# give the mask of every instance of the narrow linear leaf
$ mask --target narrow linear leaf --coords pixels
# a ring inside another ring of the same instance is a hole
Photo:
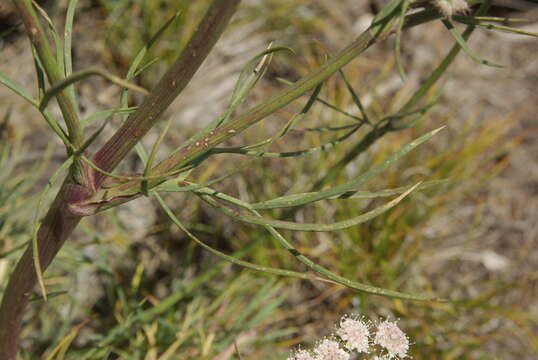
[[[317,147],[301,150],[286,152],[273,152],[257,151],[249,150],[245,148],[241,147],[237,148],[215,148],[209,152],[212,154],[218,154],[225,153],[238,154],[255,157],[272,158],[282,158],[303,156],[322,151],[326,151],[335,147],[343,142],[356,132],[359,128],[359,126],[355,125],[355,128],[350,131],[344,135],[330,142]]]
[[[82,80],[90,76],[94,76],[96,75],[101,76],[118,85],[146,95],[149,94],[147,90],[137,85],[128,82],[104,70],[96,68],[90,68],[88,69],[82,70],[75,73],[56,83],[46,91],[39,105],[39,109],[42,110],[46,107],[49,101],[56,95],[72,84]]]
[[[73,73],[72,56],[72,47],[73,25],[78,0],[69,0],[66,14],[64,30],[63,53],[64,64],[65,70],[65,76],[68,77]],[[78,107],[74,86],[69,86],[67,90],[72,102],[77,109]]]
[[[167,121],[165,126],[161,132],[159,136],[153,145],[152,149],[148,158],[145,165],[143,176],[146,177],[150,175],[151,168],[156,157],[161,144],[165,137],[169,129],[172,122],[172,118],[170,116]],[[144,179],[141,183],[141,191],[148,197],[148,181]]]
[[[363,33],[353,42],[339,53],[332,57],[323,65],[306,76],[274,95],[264,102],[256,106],[244,114],[238,116],[216,130],[207,139],[207,147],[211,148],[232,137],[250,127],[309,91],[314,89],[320,84],[367,49],[380,36],[384,34],[389,27],[389,21],[376,24]],[[155,167],[155,171],[165,171],[175,168],[180,167],[198,157],[205,149],[187,147],[170,155],[169,157],[161,162]]]
[[[358,225],[370,220],[387,211],[398,204],[402,200],[411,192],[417,188],[421,183],[418,183],[393,200],[373,210],[350,219],[330,224],[326,224],[306,223],[302,224],[289,221],[277,220],[241,214],[221,205],[213,200],[211,200],[207,197],[202,197],[211,204],[227,215],[237,220],[253,224],[265,225],[277,228],[300,231],[327,232],[341,230]]]
[[[74,151],[74,147],[65,131],[56,121],[52,116],[47,110],[43,110],[41,113],[48,125],[61,140],[68,151],[69,152]]]
[[[324,132],[328,131],[333,132],[345,130],[356,127],[358,125],[355,123],[351,124],[349,124],[336,127],[332,127],[328,126],[324,127],[302,128],[294,129],[295,131],[302,132]]]
[[[404,186],[396,188],[391,189],[387,189],[376,191],[358,191],[350,192],[340,195],[328,198],[329,199],[370,199],[387,197],[403,193],[411,188],[413,185],[409,186]],[[434,180],[422,182],[415,190],[423,190],[442,185],[446,184],[450,182],[449,180]]]
[[[76,150],[76,154],[83,154],[86,149],[93,143],[102,132],[108,123],[108,121],[106,121],[102,123],[100,127],[93,132],[85,141],[80,147],[80,148]]]
[[[118,108],[94,113],[81,121],[81,126],[86,127],[94,123],[94,122],[98,122],[104,120],[117,114],[129,114],[137,110],[139,108],[135,106],[135,107]]]
[[[263,225],[276,240],[288,251],[302,263],[315,272],[334,282],[352,289],[370,294],[408,300],[421,301],[444,301],[440,299],[435,299],[425,296],[408,294],[376,287],[356,282],[340,276],[317,264],[304,255],[288,241],[273,227],[268,225]],[[250,211],[254,216],[261,217],[261,215],[255,210],[251,208],[249,204],[237,199],[227,196],[230,200],[230,202]],[[212,196],[223,199],[222,194],[211,189],[212,192]],[[207,194],[211,193],[210,191],[204,192]]]
[[[425,113],[438,103],[438,98],[435,99],[435,100],[426,105],[415,110],[409,111],[401,111],[398,113],[391,115],[389,115],[383,118],[382,121],[390,121],[399,120],[408,117],[412,115],[420,114],[424,114]]]
[[[488,23],[476,20],[472,18],[463,17],[459,17],[454,19],[462,24],[473,25],[484,29],[498,31],[506,33],[512,33],[520,35],[524,35],[534,37],[538,37],[538,33],[525,30],[504,25]]]
[[[163,181],[172,176],[179,174],[188,170],[187,168],[183,168],[174,170],[167,173],[145,176],[128,176],[118,175],[104,170],[99,167],[92,161],[85,156],[81,156],[80,159],[86,163],[92,168],[98,172],[103,174],[114,179],[128,181]]]
[[[68,291],[55,291],[53,292],[49,292],[47,295],[47,299],[50,299],[58,297],[64,295],[68,294]],[[40,296],[33,295],[28,298],[29,303],[30,302],[39,302],[43,301],[43,298]]]
[[[134,75],[139,69],[141,64],[148,52],[151,47],[155,44],[168,28],[175,20],[179,18],[181,11],[177,11],[177,12],[165,21],[159,28],[156,32],[150,39],[137,53],[134,58],[129,67],[126,75],[125,80],[129,81],[133,79]]]
[[[265,226],[265,227],[280,243],[287,250],[301,262],[309,268],[330,280],[347,287],[359,291],[375,295],[407,300],[422,301],[444,301],[440,299],[433,299],[426,296],[409,294],[368,285],[353,281],[344,277],[340,276],[317,264],[304,255],[289,242],[277,231],[273,227]],[[255,215],[260,215],[255,212],[254,212]]]
[[[405,22],[405,16],[410,4],[410,0],[403,0],[399,21],[396,31],[395,45],[394,49],[396,64],[399,73],[402,80],[404,82],[406,77],[405,70],[402,63],[401,58],[401,42],[402,32]]]
[[[36,274],[38,284],[44,301],[47,301],[47,291],[44,282],[43,275],[43,271],[39,255],[39,250],[37,238],[38,233],[41,223],[37,222],[32,233],[31,243],[32,249],[33,262]]]
[[[475,23],[484,21],[491,22],[497,22],[505,24],[520,23],[531,23],[534,21],[530,19],[520,18],[495,17],[491,16],[479,16],[475,15],[471,16],[457,15],[453,15],[452,18],[458,21],[462,20],[469,21]]]
[[[36,71],[37,84],[37,88],[39,103],[43,97],[43,96],[46,91],[46,81],[45,70],[41,61],[38,55],[36,47],[32,47],[32,54],[34,62],[35,71]]]
[[[408,143],[382,163],[376,166],[365,173],[348,182],[322,191],[289,195],[251,205],[255,209],[264,209],[286,207],[298,206],[329,198],[334,196],[338,196],[347,192],[356,190],[357,187],[378,175],[392,164],[412,150],[432,137],[444,127],[440,127]]]
[[[51,177],[39,197],[34,216],[34,222],[31,241],[32,249],[32,253],[34,265],[39,286],[44,300],[47,301],[47,294],[43,278],[43,272],[39,255],[39,248],[37,235],[41,224],[39,220],[42,203],[52,186],[57,180],[59,176],[63,171],[67,170],[74,160],[74,156],[71,156],[59,167]]]
[[[317,95],[319,95],[319,91],[317,91],[314,100],[333,110],[337,112],[358,122],[364,122],[368,123],[364,117],[364,119],[356,116],[330,103],[322,98]],[[280,78],[278,80],[283,83],[287,85],[291,85],[294,83],[293,82]]]
[[[201,141],[209,135],[214,133],[214,130],[228,122],[232,114],[246,99],[252,89],[263,75],[272,54],[278,51],[293,51],[286,47],[278,47],[267,49],[253,57],[242,70],[232,93],[231,99],[224,114],[210,122],[210,123],[192,136],[186,141],[174,150],[171,154],[174,154]],[[257,144],[261,146],[273,140],[269,139]]]
[[[18,95],[35,107],[37,108],[38,106],[38,101],[31,96],[18,84],[6,77],[4,74],[0,73],[0,83],[4,85]]]
[[[135,73],[133,74],[133,78],[137,77],[138,76],[160,60],[158,57],[157,57],[148,61],[137,69]]]
[[[281,51],[287,51],[293,53],[293,50],[287,47],[272,47],[272,42],[267,49],[256,55],[244,66],[233,90],[230,102],[224,115],[217,124],[217,127],[227,122],[232,114],[246,99],[253,88],[263,76],[271,60],[274,53]]]
[[[397,10],[398,7],[402,4],[404,0],[391,0],[389,4],[385,5],[381,10],[375,17],[372,24],[376,24],[381,22],[390,16],[393,12]]]
[[[52,20],[47,13],[36,1],[32,1],[32,5],[36,8],[39,13],[45,20],[48,26],[48,31],[54,42],[56,53],[56,60],[58,68],[61,73],[64,73],[65,69],[63,54],[63,45],[61,39],[60,41],[60,36]]]
[[[229,262],[252,270],[280,276],[292,277],[310,280],[324,280],[310,275],[293,271],[268,267],[262,266],[247,262],[221,252],[207,245],[186,228],[184,224],[177,218],[159,194],[152,192],[152,194],[157,200],[162,209],[172,222],[190,238],[200,246],[209,251],[220,258]]]
[[[366,112],[364,107],[359,97],[349,81],[345,75],[344,71],[340,68],[339,72],[345,84],[347,89],[352,97],[353,102],[355,103],[361,114],[363,118],[363,119],[360,120],[363,121],[369,124],[371,123]]]
[[[141,63],[147,54],[149,50],[153,45],[162,35],[165,31],[179,16],[181,12],[177,12],[164,23],[152,37],[149,42],[140,49],[130,65],[124,80],[131,81],[137,74]],[[124,88],[121,93],[120,98],[120,103],[122,108],[128,108],[128,88]]]
[[[469,46],[466,41],[461,35],[450,21],[445,19],[441,20],[449,32],[456,41],[461,47],[467,55],[468,55],[475,61],[482,64],[494,67],[498,67],[501,68],[505,66],[490,61],[482,58],[475,53]]]

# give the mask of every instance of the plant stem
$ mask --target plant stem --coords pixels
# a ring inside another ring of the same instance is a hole
[[[7,360],[15,360],[18,348],[17,344],[23,316],[27,305],[29,296],[37,280],[32,251],[32,246],[28,246],[13,272],[5,291],[0,306],[0,350],[1,358]],[[80,221],[81,217],[74,214],[68,209],[68,200],[72,199],[80,186],[69,184],[67,178],[43,221],[38,234],[40,262],[43,270],[49,265],[68,237]]]
[[[60,70],[53,54],[48,40],[33,7],[31,0],[12,0],[18,12],[21,17],[32,45],[34,46],[51,85],[54,85],[64,79],[64,75]],[[67,127],[71,144],[76,148],[83,144],[83,132],[77,114],[76,109],[69,96],[68,91],[65,89],[56,95],[59,105]]]

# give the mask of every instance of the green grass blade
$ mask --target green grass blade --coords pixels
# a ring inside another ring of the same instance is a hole
[[[81,328],[85,326],[90,320],[88,319],[73,328],[68,334],[64,336],[48,355],[46,360],[62,360],[65,358],[65,354],[69,348],[71,344],[78,334]]]

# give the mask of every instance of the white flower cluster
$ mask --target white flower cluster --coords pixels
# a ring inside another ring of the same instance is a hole
[[[398,327],[396,322],[392,322],[387,320],[377,324],[375,334],[370,334],[371,323],[358,318],[344,316],[340,321],[339,325],[335,334],[331,337],[323,339],[311,352],[303,349],[294,352],[287,360],[350,360],[352,352],[370,354],[374,355],[373,359],[386,359],[403,358],[407,357],[407,352],[409,348],[409,340],[405,333]],[[375,355],[371,348],[376,345],[381,346],[383,355],[379,357]]]
[[[445,17],[449,17],[456,14],[466,13],[470,10],[469,6],[465,0],[438,0],[434,3],[440,11]]]

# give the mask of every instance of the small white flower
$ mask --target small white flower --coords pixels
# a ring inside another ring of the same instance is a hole
[[[434,3],[440,11],[445,17],[449,17],[455,14],[464,13],[468,12],[470,10],[469,6],[465,0],[438,0]]]
[[[455,14],[461,13],[465,13],[469,11],[470,9],[469,5],[467,4],[466,0],[452,0],[452,4],[454,11]]]
[[[396,322],[391,322],[386,320],[377,326],[377,331],[375,336],[374,343],[379,345],[383,347],[388,351],[388,355],[389,359],[396,358],[403,358],[407,356],[407,352],[409,348],[409,340],[404,332],[397,326]]]
[[[286,360],[316,360],[310,353],[305,350],[299,350],[293,355]]]
[[[346,351],[345,352],[335,340],[324,339],[317,347],[314,351],[316,355],[316,360],[349,360],[350,356]]]
[[[336,333],[345,343],[346,348],[351,351],[355,350],[359,353],[363,352],[367,353],[369,346],[369,330],[368,326],[365,322],[360,320],[347,317],[343,317],[340,322],[339,328]]]

